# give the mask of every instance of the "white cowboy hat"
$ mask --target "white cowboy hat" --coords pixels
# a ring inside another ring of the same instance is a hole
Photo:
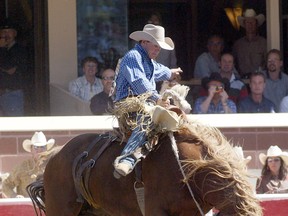
[[[50,150],[53,146],[55,142],[55,140],[54,139],[50,139],[47,141],[45,136],[43,132],[35,132],[31,139],[32,140],[27,139],[23,141],[22,145],[24,150],[28,152],[31,152],[31,147],[32,145],[37,146],[43,146],[47,145],[47,150]]]
[[[265,165],[266,159],[269,157],[281,157],[285,164],[288,165],[288,154],[287,152],[283,152],[277,145],[273,146],[270,146],[268,150],[267,151],[267,155],[263,154],[265,153],[260,153],[259,155],[259,159],[262,164]]]
[[[233,149],[239,159],[244,160],[244,163],[247,164],[251,161],[252,157],[250,156],[246,156],[248,157],[244,158],[244,155],[242,147],[238,146],[234,146]]]
[[[128,36],[132,39],[136,41],[146,40],[151,42],[154,44],[158,45],[162,48],[168,50],[173,50],[174,48],[174,44],[171,38],[167,37],[165,37],[165,30],[162,26],[158,26],[151,24],[146,24],[143,29],[143,31],[137,31],[133,32]]]
[[[262,14],[256,15],[256,11],[255,13],[254,9],[246,9],[244,13],[243,12],[243,16],[238,16],[237,18],[240,25],[240,26],[244,27],[244,20],[247,18],[255,18],[257,21],[258,27],[262,25],[263,24],[265,20],[265,16]]]

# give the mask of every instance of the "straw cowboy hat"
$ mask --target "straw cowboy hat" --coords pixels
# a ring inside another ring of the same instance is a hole
[[[53,146],[55,142],[55,140],[54,139],[50,139],[47,141],[45,136],[43,132],[35,132],[31,139],[32,140],[27,139],[23,141],[22,145],[24,150],[28,152],[31,152],[31,147],[32,145],[40,147],[43,146],[47,145],[47,150],[50,150]]]
[[[171,38],[167,37],[165,37],[165,30],[162,26],[158,26],[151,24],[146,24],[143,29],[143,31],[137,31],[133,32],[128,36],[132,39],[136,41],[146,40],[158,45],[162,48],[168,50],[173,50],[174,48],[174,44]]]
[[[265,153],[260,153],[259,155],[259,159],[262,164],[265,165],[266,159],[269,157],[281,157],[285,164],[288,165],[288,154],[287,152],[283,152],[277,145],[273,146],[270,146],[268,150],[267,151],[267,155],[263,154]]]
[[[240,25],[240,26],[244,27],[244,20],[247,18],[255,18],[257,21],[258,27],[262,25],[263,24],[265,20],[265,16],[262,14],[256,15],[256,12],[252,9],[246,9],[244,13],[243,12],[243,16],[238,16],[237,18]]]
[[[250,156],[246,156],[248,157],[244,158],[244,155],[242,147],[238,146],[234,146],[233,149],[236,154],[238,158],[244,160],[244,163],[247,164],[251,161],[252,157]]]

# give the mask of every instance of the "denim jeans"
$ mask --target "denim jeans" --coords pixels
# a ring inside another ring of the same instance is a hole
[[[24,114],[24,95],[23,90],[17,90],[13,91],[10,91],[5,93],[0,96],[0,112],[2,116],[23,116]]]
[[[131,135],[128,140],[128,141],[121,154],[119,157],[122,158],[118,161],[120,162],[124,162],[129,163],[133,166],[135,165],[136,161],[135,157],[132,156],[136,149],[141,147],[146,144],[147,140],[146,132],[146,128],[152,123],[150,123],[151,119],[150,116],[145,116],[143,121],[143,114],[142,116],[141,114],[137,116],[137,125],[135,129],[133,131]]]

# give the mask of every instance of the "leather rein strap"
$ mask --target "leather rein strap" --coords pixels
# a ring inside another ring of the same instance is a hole
[[[102,154],[110,145],[113,141],[117,139],[117,137],[113,136],[109,133],[105,133],[100,135],[90,143],[86,151],[83,152],[77,156],[74,160],[72,168],[72,173],[75,186],[77,194],[77,202],[84,203],[84,199],[85,200],[91,205],[97,208],[97,207],[90,192],[88,182],[89,184],[90,173],[95,164],[98,159]],[[88,157],[89,153],[96,145],[100,143],[103,139],[107,141],[103,144],[102,144],[100,148],[94,156],[90,159],[84,162],[84,159]],[[84,171],[85,172],[85,176],[83,176]]]

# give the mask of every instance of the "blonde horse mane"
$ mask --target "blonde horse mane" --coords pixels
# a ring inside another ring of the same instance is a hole
[[[191,159],[182,161],[186,174],[186,179],[183,181],[193,181],[197,172],[203,170],[209,170],[209,176],[204,177],[203,181],[209,181],[211,174],[219,177],[223,180],[223,184],[217,181],[218,186],[215,190],[207,192],[203,197],[207,196],[211,193],[217,193],[217,191],[225,191],[225,197],[216,208],[225,208],[230,202],[235,202],[235,208],[238,213],[237,215],[245,216],[250,215],[262,215],[262,210],[255,196],[252,188],[248,181],[248,176],[247,168],[245,163],[239,162],[239,158],[233,149],[233,146],[218,129],[207,125],[204,125],[199,122],[189,122],[185,121],[181,126],[180,131],[187,133],[193,136],[194,141],[197,144],[202,145],[205,150],[203,151],[205,155],[199,160],[195,160]],[[227,185],[227,180],[229,180],[229,185]]]

